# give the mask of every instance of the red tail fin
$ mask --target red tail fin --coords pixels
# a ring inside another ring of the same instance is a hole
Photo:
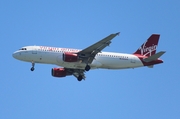
[[[157,48],[160,35],[158,34],[152,34],[145,43],[141,45],[141,47],[133,54],[138,54],[146,56],[148,56],[148,57],[156,53],[156,48]]]

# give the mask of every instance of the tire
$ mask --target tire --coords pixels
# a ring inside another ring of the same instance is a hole
[[[86,65],[85,70],[88,71],[92,68],[88,65]]]
[[[78,81],[82,81],[83,77],[80,75],[77,79]]]
[[[32,66],[31,71],[34,71],[34,67],[33,68]]]

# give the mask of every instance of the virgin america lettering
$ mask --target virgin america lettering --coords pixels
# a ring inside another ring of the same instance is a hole
[[[57,51],[70,52],[76,52],[81,51],[77,49],[63,48],[52,47],[44,46],[40,46],[41,51],[42,50],[53,51]]]
[[[141,55],[147,56],[145,55],[150,54],[151,57],[151,53],[154,51],[156,51],[157,45],[154,45],[154,44],[151,46],[147,47],[146,44],[148,42],[146,42],[138,49],[141,51]]]

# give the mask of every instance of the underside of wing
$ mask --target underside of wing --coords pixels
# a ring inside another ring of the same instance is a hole
[[[85,74],[85,70],[81,69],[75,69],[65,68],[67,72],[68,72],[74,76],[80,81],[83,79],[85,80],[85,77],[86,79],[84,72]]]

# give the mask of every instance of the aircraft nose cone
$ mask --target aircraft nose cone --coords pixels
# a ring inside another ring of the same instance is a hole
[[[19,53],[15,52],[11,55],[16,59],[18,58],[18,54]]]
[[[12,55],[14,58],[16,57],[14,52]]]

